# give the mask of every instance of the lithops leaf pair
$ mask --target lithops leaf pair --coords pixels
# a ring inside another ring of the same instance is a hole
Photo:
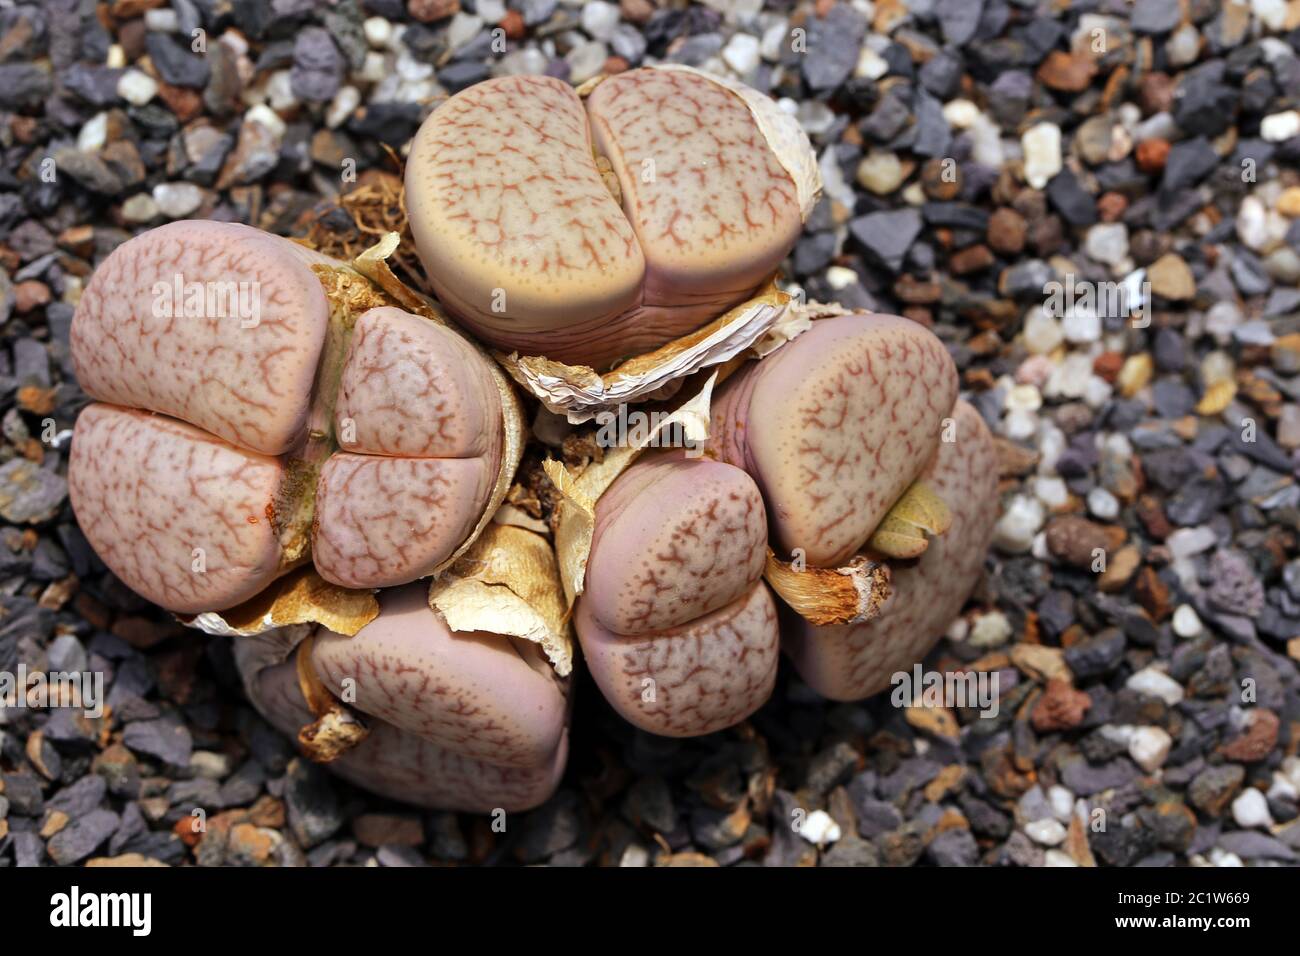
[[[179,222],[147,232],[117,248],[95,272],[78,306],[71,331],[73,360],[81,386],[96,402],[79,417],[69,465],[70,498],[82,528],[104,563],[130,587],[165,608],[184,613],[223,610],[254,596],[287,570],[310,559],[323,579],[348,588],[393,586],[427,576],[466,542],[514,462],[506,460],[503,418],[512,396],[494,365],[451,328],[389,306],[365,307],[382,301],[358,275],[296,244],[235,223]]]
[[[778,633],[772,610],[782,607],[780,631],[801,675],[816,691],[842,700],[866,697],[887,684],[890,674],[919,660],[957,612],[979,574],[997,508],[991,436],[976,412],[958,399],[955,367],[940,341],[922,326],[897,317],[854,314],[823,319],[770,356],[742,367],[714,395],[708,457],[692,461],[679,453],[643,457],[619,476],[596,502],[593,540],[574,620],[589,668],[608,700],[625,718],[653,733],[687,735],[720,729],[755,711],[771,691]],[[790,590],[802,573],[812,591],[841,581],[862,620],[845,626],[814,625],[793,610],[793,593],[776,602],[760,574],[776,559],[787,572],[772,584]]]
[[[816,568],[834,568],[863,553],[887,563],[892,592],[873,619],[845,626],[817,626],[788,611],[783,620],[784,645],[802,677],[817,691],[835,699],[860,699],[886,686],[892,673],[921,659],[960,608],[978,576],[998,508],[990,432],[973,408],[957,400],[956,369],[941,342],[922,326],[894,316],[848,315],[822,321],[763,361],[753,363],[725,383],[714,402],[712,449],[720,459],[745,468],[762,490],[776,554]]]
[[[762,578],[768,526],[757,486],[742,470],[718,461],[688,459],[674,452],[640,459],[618,477],[599,499],[585,588],[576,610],[576,623],[588,669],[608,700],[621,715],[643,729],[668,736],[695,736],[738,724],[768,698],[776,677],[779,641],[775,603]]]
[[[414,138],[406,171],[407,210],[417,249],[438,298],[482,340],[501,349],[599,368],[686,335],[758,291],[793,246],[812,203],[806,181],[816,174],[806,136],[766,98],[685,69],[645,68],[606,78],[584,99],[564,82],[541,76],[502,77],[460,91],[431,114]]]
[[[535,643],[488,632],[454,632],[429,605],[426,585],[414,584],[381,592],[379,617],[350,637],[321,629],[297,646],[283,631],[237,639],[236,656],[251,699],[278,729],[295,738],[317,718],[303,690],[304,679],[321,681],[335,699],[347,702],[365,725],[365,738],[343,750],[328,766],[342,777],[385,796],[422,806],[478,812],[525,809],[541,802],[554,790],[564,769],[568,747],[568,686]]]

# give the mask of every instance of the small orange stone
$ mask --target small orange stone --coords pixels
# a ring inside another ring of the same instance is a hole
[[[24,386],[18,390],[16,398],[19,406],[26,411],[39,415],[48,415],[53,411],[56,404],[57,390],[53,388],[42,388],[38,386]]]
[[[499,23],[507,38],[516,41],[523,39],[526,33],[526,25],[522,14],[516,10],[509,10]]]
[[[1094,373],[1113,385],[1124,362],[1124,356],[1119,352],[1109,351],[1098,355],[1094,362]]]
[[[1051,89],[1069,92],[1081,92],[1089,86],[1098,69],[1096,62],[1091,57],[1081,54],[1075,54],[1060,50],[1053,50],[1038,68],[1037,75],[1039,80]]]
[[[193,848],[199,843],[206,830],[200,829],[201,825],[198,818],[193,816],[185,816],[175,822],[173,831],[187,847]]]
[[[1137,164],[1142,171],[1148,173],[1155,173],[1163,170],[1171,147],[1167,140],[1156,138],[1139,143],[1136,150]]]
[[[1068,729],[1078,726],[1091,706],[1091,699],[1087,694],[1073,688],[1068,681],[1058,679],[1049,681],[1045,692],[1035,704],[1029,720],[1034,728],[1040,732],[1049,732]]]

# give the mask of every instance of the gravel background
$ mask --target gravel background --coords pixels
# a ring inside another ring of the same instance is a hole
[[[1270,865],[1299,861],[1300,523],[1300,2],[970,0],[556,4],[556,0],[173,0],[50,0],[0,9],[0,519],[0,669],[104,671],[112,714],[92,721],[67,710],[0,709],[0,866],[155,861],[171,864],[371,864]],[[351,223],[334,205],[345,159],[372,185],[438,98],[494,74],[541,71],[573,81],[662,59],[731,72],[783,100],[810,132],[827,189],[787,267],[813,298],[904,314],[933,328],[955,355],[966,393],[999,435],[1005,511],[982,585],[929,663],[999,673],[1000,714],[825,703],[784,672],[773,700],[741,728],[693,742],[646,737],[616,719],[587,680],[579,683],[571,768],[557,797],[494,834],[487,819],[415,813],[356,791],[302,760],[241,699],[227,642],[184,630],[105,573],[74,525],[63,480],[70,427],[84,398],[71,376],[67,339],[73,306],[94,264],[132,233],[178,217],[238,220],[289,236]],[[1150,282],[1151,301],[1142,321],[1085,307],[1053,311],[1048,290],[1072,282]],[[193,809],[205,811],[207,833],[190,832]]]

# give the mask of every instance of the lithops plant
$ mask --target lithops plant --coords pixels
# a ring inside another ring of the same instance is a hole
[[[997,511],[996,463],[989,431],[971,405],[957,401],[956,369],[940,341],[924,327],[894,316],[856,314],[824,319],[764,361],[753,363],[725,383],[714,402],[710,447],[719,458],[747,469],[763,492],[776,559],[815,569],[833,569],[855,559],[880,561],[890,572],[889,594],[856,619],[831,627],[785,609],[782,642],[802,677],[821,694],[839,700],[862,699],[886,687],[892,674],[920,660],[959,610],[978,578]],[[785,570],[779,580],[788,583],[800,579]],[[828,577],[812,575],[823,587]]]
[[[534,807],[555,789],[567,760],[572,623],[593,679],[617,713],[648,733],[692,737],[740,724],[772,694],[782,646],[808,685],[831,699],[865,698],[922,656],[960,608],[977,579],[997,507],[993,444],[977,412],[957,399],[957,372],[941,341],[921,326],[898,317],[818,311],[813,322],[785,324],[764,348],[747,351],[789,305],[782,293],[743,345],[712,355],[713,393],[702,362],[661,361],[643,399],[683,394],[679,423],[709,434],[702,454],[623,447],[584,475],[546,461],[557,503],[549,525],[513,519],[502,503],[523,451],[520,401],[489,352],[365,256],[348,265],[243,225],[182,221],[125,242],[96,271],[73,318],[72,360],[91,403],[77,423],[69,466],[70,498],[89,541],[113,572],[141,595],[207,629],[236,635],[236,658],[250,698],[272,723],[343,777],[389,797],[429,807],[474,811]],[[648,68],[605,79],[580,92],[547,77],[500,77],[453,96],[421,126],[407,165],[407,210],[427,279],[445,308],[488,346],[530,354],[566,388],[557,361],[604,368],[630,355],[668,354],[769,283],[810,209],[811,149],[767,99],[684,68]]]
[[[558,581],[549,544],[529,531],[492,527],[482,534],[519,458],[506,420],[519,418],[515,398],[500,370],[464,336],[430,316],[387,306],[379,288],[348,266],[238,224],[174,223],[121,245],[95,274],[78,308],[71,331],[74,361],[86,391],[98,401],[83,411],[74,438],[68,474],[73,506],[91,544],[125,583],[165,608],[239,629],[211,611],[251,615],[233,606],[248,600],[257,631],[283,609],[266,609],[270,583],[308,561],[323,582],[358,589],[382,588],[374,614],[345,634],[287,617],[288,626],[265,634],[237,637],[237,656],[251,699],[313,758],[330,761],[337,773],[399,799],[431,806],[483,810],[532,806],[548,796],[562,772],[567,753],[568,663],[554,644],[544,647],[509,630],[452,627],[436,603],[445,590],[417,580],[446,567],[444,581],[465,581],[503,559],[523,576],[549,577],[559,617]],[[356,623],[348,609],[367,590],[342,592],[314,618]],[[313,595],[313,586],[290,593],[293,614]],[[521,581],[520,594],[548,583]]]
[[[427,589],[418,584],[383,592],[380,615],[350,638],[322,629],[298,644],[284,630],[238,639],[235,655],[250,698],[276,727],[291,737],[319,720],[304,691],[316,679],[364,715],[366,735],[353,742],[328,765],[342,777],[385,796],[422,806],[478,812],[525,809],[541,802],[556,788],[568,754],[568,681],[559,679],[536,645],[496,633],[453,633],[427,602]]]
[[[329,763],[330,770],[360,787],[408,804],[477,813],[526,809],[541,803],[555,791],[568,756],[568,727],[561,725],[550,752],[537,761],[506,763],[474,757],[456,744],[439,743],[432,737],[373,718],[367,718],[368,734]],[[277,729],[292,738],[318,718],[303,693],[302,666],[294,657],[295,644],[280,630],[239,639],[234,650],[249,698]],[[528,695],[516,702],[492,695],[495,714],[502,705],[518,704],[505,718],[516,726],[531,719],[530,706],[552,714],[559,690],[542,678],[524,681]],[[513,650],[498,649],[481,635],[471,653],[482,652],[481,665],[515,667]],[[429,726],[449,727],[457,721],[467,728],[472,720],[446,710],[429,712]],[[356,700],[363,701],[367,693],[359,691]],[[392,627],[380,618],[381,630]],[[485,720],[481,727],[498,730]],[[388,660],[396,671],[401,662]],[[389,665],[381,665],[381,672],[391,672]],[[429,624],[440,637],[437,624]]]
[[[601,369],[620,358],[650,351],[703,325],[756,292],[793,246],[813,202],[805,181],[816,175],[806,136],[765,97],[685,69],[645,68],[606,78],[584,99],[566,83],[540,76],[504,77],[479,83],[453,96],[430,115],[413,140],[406,171],[407,207],[413,236],[430,283],[441,301],[482,340],[503,349]]]
[[[133,589],[166,609],[189,614],[227,609],[251,597],[309,557],[322,577],[344,587],[386,587],[419,579],[450,558],[480,522],[496,488],[514,469],[504,450],[503,403],[514,400],[495,366],[452,329],[392,307],[373,308],[356,315],[331,303],[321,281],[344,267],[289,241],[237,224],[178,221],[121,244],[97,269],[76,309],[71,335],[73,361],[82,387],[97,402],[79,416],[69,467],[70,498],[85,534],[108,567]]]
[[[627,468],[599,495],[575,622],[589,670],[612,706],[630,722],[655,733],[685,736],[710,732],[738,722],[759,706],[771,691],[778,628],[769,609],[780,608],[782,644],[809,686],[835,700],[862,699],[887,686],[890,676],[920,659],[956,615],[979,575],[997,509],[995,464],[989,432],[972,407],[957,400],[956,369],[939,340],[922,326],[893,316],[846,314],[823,319],[766,358],[744,364],[713,395],[707,457],[691,461],[681,453],[649,453]],[[774,601],[761,572],[781,596]]]
[[[620,475],[599,499],[585,590],[577,605],[575,621],[587,666],[608,701],[625,719],[650,732],[671,736],[694,736],[732,726],[757,709],[769,696],[776,677],[779,638],[775,603],[762,578],[768,525],[757,487],[742,470],[714,460],[689,460],[673,452],[641,459]]]

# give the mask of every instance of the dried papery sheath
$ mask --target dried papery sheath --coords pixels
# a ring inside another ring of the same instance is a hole
[[[295,661],[299,685],[305,701],[317,719],[300,729],[297,738],[304,753],[315,762],[328,763],[337,759],[368,736],[370,730],[359,716],[335,697],[324,685],[316,672],[312,659],[312,649],[316,638],[308,637],[296,648]]]
[[[516,526],[492,523],[482,532],[471,548],[430,584],[429,605],[440,614],[453,631],[484,632],[517,637],[540,645],[559,676],[568,676],[573,666],[572,638],[555,554],[547,537]]]
[[[759,349],[797,334],[807,319],[789,295],[776,289],[774,284],[758,296],[734,308],[708,324],[653,351],[627,360],[602,374],[589,367],[567,365],[542,356],[497,353],[496,357],[519,385],[543,403],[552,412],[563,415],[573,424],[588,422],[622,404],[651,400],[656,393],[678,380],[751,351],[763,355]]]
[[[842,567],[831,569],[811,567],[796,568],[792,563],[781,561],[769,549],[764,572],[766,581],[785,603],[811,624],[824,625],[862,623],[875,617],[891,594],[889,565],[859,555]]]
[[[871,548],[889,557],[908,559],[920,556],[928,546],[930,537],[938,536],[948,530],[953,519],[946,503],[922,481],[918,480],[911,485],[893,505],[867,541]]]
[[[373,592],[342,588],[325,581],[309,566],[304,566],[278,579],[258,595],[235,607],[221,612],[204,612],[191,617],[180,616],[183,623],[213,635],[247,636],[267,631],[306,625],[321,624],[339,633],[354,634],[378,615],[379,608]]]

